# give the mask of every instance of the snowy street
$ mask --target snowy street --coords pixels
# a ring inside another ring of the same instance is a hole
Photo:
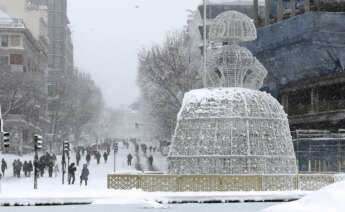
[[[38,190],[33,190],[33,177],[23,177],[23,172],[21,178],[17,178],[13,177],[12,161],[16,159],[25,160],[33,160],[33,155],[26,155],[20,158],[19,156],[7,155],[3,156],[6,160],[8,164],[8,168],[6,171],[5,177],[1,182],[1,186],[0,203],[5,203],[9,202],[14,203],[19,201],[22,203],[31,202],[35,202],[36,199],[42,200],[43,197],[50,199],[55,199],[56,201],[63,200],[63,202],[69,201],[76,202],[92,202],[97,199],[112,197],[114,192],[107,190],[107,175],[113,173],[114,167],[114,154],[112,151],[106,164],[102,157],[101,162],[98,166],[97,161],[92,157],[89,167],[90,173],[88,186],[80,185],[79,180],[82,164],[86,163],[85,158],[83,156],[76,173],[76,180],[74,185],[68,185],[67,180],[67,174],[65,174],[65,184],[62,186],[61,165],[58,177],[49,178],[46,170],[44,178],[38,178]],[[134,154],[134,146],[129,144],[129,149],[120,144],[119,147],[119,151],[116,156],[116,172],[127,173],[134,173],[138,172],[135,168],[135,164],[140,163],[147,163],[146,158],[144,157],[140,157],[140,162],[134,159],[131,166],[127,166],[127,156],[129,153]],[[75,155],[72,153],[70,163],[75,162]],[[154,158],[159,158],[160,153],[154,153]],[[124,201],[132,201],[127,199],[127,195],[123,195]],[[61,162],[61,156],[58,156],[57,164]],[[126,191],[120,193],[122,194],[126,194]],[[145,168],[144,171],[150,171]],[[129,192],[134,199],[131,192]],[[145,167],[148,165],[142,166]]]
[[[125,207],[141,209],[144,208],[167,208],[166,203],[171,202],[181,202],[185,201],[189,202],[200,201],[220,200],[225,202],[229,200],[248,199],[266,200],[277,198],[283,199],[298,198],[304,196],[307,192],[225,192],[171,193],[162,193],[158,192],[150,193],[137,190],[125,191],[107,190],[107,174],[113,173],[114,165],[114,155],[112,151],[106,164],[102,158],[99,166],[93,156],[89,167],[90,173],[88,186],[79,186],[80,166],[85,163],[85,158],[83,158],[76,172],[76,181],[74,185],[68,185],[66,177],[64,186],[61,183],[61,172],[58,177],[49,178],[46,172],[44,177],[38,179],[38,190],[33,190],[33,177],[27,178],[23,177],[15,179],[12,175],[12,161],[19,158],[17,156],[9,155],[4,156],[8,163],[9,168],[6,172],[6,176],[2,182],[2,191],[0,195],[0,204],[21,205],[34,205],[38,203],[43,204],[47,203],[51,204],[70,203],[91,203],[95,205],[110,205],[108,206],[93,206],[91,212],[98,207],[104,207],[108,208],[115,207]],[[134,154],[135,150],[134,145],[130,144],[128,149],[120,143],[119,147],[119,151],[116,158],[116,167],[117,173],[136,173],[140,172],[134,168],[138,165],[146,171],[152,171],[149,167],[147,161],[147,157],[140,148],[138,155],[140,160],[134,160],[131,167],[127,165],[127,156],[129,153]],[[155,159],[153,167],[165,168],[166,163],[159,152],[152,153]],[[236,208],[239,203],[233,204],[226,204],[218,209],[231,207]],[[187,206],[171,206],[174,210],[179,211],[191,204],[187,204]],[[19,159],[23,160],[32,160],[33,155],[27,155]],[[262,207],[273,204],[265,203],[255,203],[258,207]],[[71,157],[71,163],[75,161],[74,153]],[[205,210],[210,206],[200,207]],[[58,157],[59,162],[62,157]],[[71,210],[75,207],[70,206]],[[77,207],[85,207],[83,206],[74,206]]]

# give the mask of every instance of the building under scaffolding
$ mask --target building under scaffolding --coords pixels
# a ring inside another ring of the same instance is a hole
[[[300,173],[301,172],[315,173],[326,172],[345,172],[345,130],[339,130],[336,132],[331,132],[327,130],[296,130],[292,132],[292,133],[295,152]]]

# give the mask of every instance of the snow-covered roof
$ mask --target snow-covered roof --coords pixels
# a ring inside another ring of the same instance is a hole
[[[0,23],[11,23],[15,22],[13,20],[7,13],[0,9]]]

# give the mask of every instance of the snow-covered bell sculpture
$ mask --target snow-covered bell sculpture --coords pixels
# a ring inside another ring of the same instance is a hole
[[[253,174],[297,174],[296,161],[287,116],[279,102],[269,94],[258,90],[262,85],[267,72],[263,65],[245,48],[241,47],[237,43],[256,39],[256,30],[252,20],[247,16],[235,11],[229,11],[218,15],[210,29],[210,39],[216,43],[221,44],[219,48],[213,49],[208,61],[208,74],[209,84],[212,88],[193,90],[185,94],[182,107],[178,115],[177,124],[168,159],[169,169],[169,174],[228,174],[232,175]]]

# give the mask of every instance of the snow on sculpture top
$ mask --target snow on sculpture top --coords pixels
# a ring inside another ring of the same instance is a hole
[[[212,41],[223,43],[227,43],[231,44],[234,43],[238,43],[255,40],[257,37],[256,28],[254,23],[252,19],[245,15],[241,13],[234,11],[227,11],[217,16],[214,20],[210,28],[209,36]]]

